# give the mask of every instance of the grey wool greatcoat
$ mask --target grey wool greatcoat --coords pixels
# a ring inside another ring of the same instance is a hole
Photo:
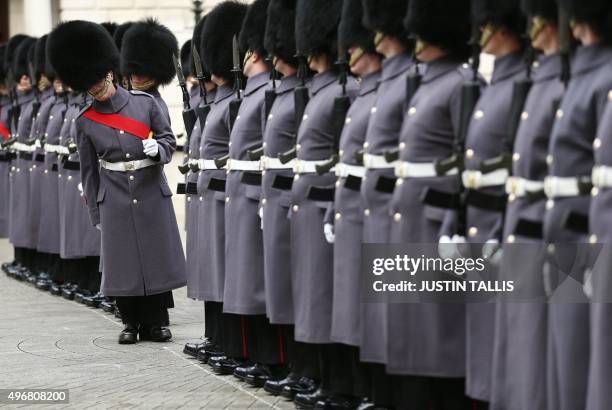
[[[195,299],[199,298],[199,293],[200,283],[197,265],[198,254],[197,245],[197,238],[198,226],[197,222],[198,210],[198,194],[190,194],[187,190],[185,196],[185,220],[186,242],[186,262],[187,284],[187,297]],[[196,119],[190,139],[185,160],[199,160],[199,147],[201,132],[200,119]],[[188,183],[191,189],[197,189],[197,183],[198,173],[189,170],[185,177],[186,191]]]
[[[58,179],[58,154],[48,151],[45,155],[45,161],[43,165],[40,197],[44,199],[44,205],[41,206],[38,224],[39,228],[38,235],[37,249],[41,252],[56,254],[60,254],[60,231]],[[60,141],[60,131],[64,123],[64,119],[68,106],[68,95],[63,94],[54,97],[55,101],[49,112],[49,117],[45,131],[45,136],[46,144],[54,145],[58,145]]]
[[[591,352],[587,402],[586,409],[591,410],[602,410],[612,408],[612,399],[609,393],[612,380],[612,355],[610,351],[610,341],[612,337],[612,305],[601,301],[610,302],[612,299],[612,281],[610,277],[612,262],[612,233],[610,216],[612,212],[612,190],[608,188],[600,189],[598,194],[592,197],[589,217],[590,225],[591,240],[602,244],[603,250],[600,262],[594,267],[593,287],[594,301],[591,305]],[[612,167],[612,87],[609,86],[607,105],[597,132],[601,142],[596,143],[594,156],[596,165]]]
[[[325,239],[323,230],[324,216],[328,203],[311,200],[307,198],[311,186],[326,187],[333,187],[335,176],[332,172],[323,175],[313,174],[304,174],[295,177],[292,187],[292,205],[290,213],[291,223],[292,281],[295,321],[295,339],[300,342],[313,343],[330,343],[333,283],[333,247]],[[336,74],[329,70],[313,77],[310,89],[311,96],[304,113],[297,137],[297,160],[313,161],[329,159],[333,152],[333,106],[335,98],[342,95],[342,88],[338,83]],[[354,83],[349,83],[347,90],[351,99],[355,94]]]
[[[258,212],[262,186],[252,185],[241,182],[244,172],[237,170],[230,170],[227,176],[225,214],[225,265],[226,269],[223,310],[228,313],[254,315],[266,314],[263,263],[263,242],[260,218]],[[231,160],[249,161],[247,152],[261,147],[263,140],[263,131],[265,127],[265,111],[264,98],[270,74],[263,72],[249,78],[243,93],[243,99],[230,135],[229,153]]]
[[[36,249],[38,242],[40,213],[43,205],[41,193],[44,163],[44,151],[40,142],[44,136],[49,119],[50,111],[56,100],[54,96],[54,89],[51,86],[41,93],[39,99],[41,104],[32,127],[30,137],[37,139],[36,150],[33,154],[33,159],[30,167],[29,196],[29,212],[27,220],[27,226],[29,241],[29,248]]]
[[[560,108],[556,114],[556,119],[550,139],[547,161],[550,175],[564,177],[590,177],[594,161],[594,146],[598,145],[596,138],[603,138],[597,131],[597,125],[602,120],[612,82],[612,72],[610,64],[612,57],[612,49],[601,45],[577,47],[572,63],[572,77]],[[557,285],[548,307],[548,323],[551,354],[548,363],[548,409],[584,409],[586,404],[589,352],[589,307],[582,288],[583,275],[586,267],[583,252],[571,251],[550,252],[548,257],[567,274],[574,276]],[[590,207],[591,197],[588,193],[580,196],[559,198],[547,201],[543,228],[545,241],[553,244],[586,243],[587,234],[571,231],[562,222],[570,210],[585,215]],[[563,302],[569,295],[575,303]]]
[[[11,168],[10,183],[11,200],[10,207],[10,231],[9,238],[14,247],[19,247],[26,248],[31,245],[29,236],[26,228],[29,211],[29,170],[33,162],[23,158],[18,158],[13,163]],[[17,131],[14,135],[19,143],[24,143],[30,136],[30,131],[32,127],[32,113],[35,96],[33,90],[26,93],[17,91],[17,104],[21,109],[17,124]]]
[[[82,180],[80,170],[80,156],[77,152],[67,156],[61,167],[64,182],[59,193],[64,199],[64,207],[60,210],[65,214],[60,218],[64,221],[60,228],[60,254],[62,258],[67,259],[83,258],[89,256],[100,256],[101,248],[101,238],[100,231],[91,224],[86,201],[84,194],[79,189]],[[76,121],[71,121],[69,134],[72,141],[78,144],[82,134],[77,132]],[[84,95],[80,98],[79,109],[87,102]]]
[[[284,186],[285,190],[276,187],[283,187],[277,181],[283,180],[288,181],[293,179],[293,170],[266,170],[262,175],[262,198],[260,202],[262,209],[262,221],[266,314],[272,324],[294,324],[293,300],[291,278],[290,222],[287,216],[291,203],[291,193],[290,186]],[[276,91],[276,98],[268,116],[263,138],[264,144],[264,155],[271,158],[278,158],[278,155],[293,148],[296,129],[294,109],[294,89],[300,83],[295,74],[281,79]]]
[[[412,58],[407,54],[399,54],[383,61],[380,83],[377,90],[376,103],[371,109],[364,147],[366,153],[377,155],[383,155],[385,151],[397,147],[399,135],[404,115],[404,107],[406,103],[406,77],[413,64]],[[364,209],[363,232],[363,243],[388,243],[390,230],[389,204],[392,194],[376,190],[376,185],[381,177],[394,178],[394,168],[367,170],[361,185],[361,192]],[[383,303],[364,303],[361,307],[361,335],[360,357],[363,362],[387,363],[387,343],[386,339],[387,327],[387,306]]]
[[[482,162],[501,155],[508,128],[505,124],[511,107],[514,83],[525,76],[526,69],[522,50],[496,59],[493,74],[489,86],[485,89],[476,106],[470,123],[465,145],[465,169],[470,170],[479,170]],[[482,344],[482,340],[493,340],[495,325],[495,305],[491,303],[473,303],[467,305],[467,356],[466,393],[469,397],[480,400],[489,400],[491,383],[491,367],[493,351],[493,343]],[[467,238],[470,243],[481,244],[490,239],[500,239],[502,231],[503,213],[481,209],[468,204],[466,222],[468,227]],[[504,194],[504,184],[492,187],[481,188],[480,191],[500,195]],[[491,267],[488,274],[495,275],[495,270]],[[474,252],[479,253],[480,248]]]
[[[116,93],[106,102],[94,101],[90,108],[101,113],[116,113],[133,119],[149,126],[159,146],[159,164],[127,173],[110,171],[98,167],[98,159],[115,162],[146,159],[141,139],[120,131],[94,122],[81,115],[76,122],[77,138],[81,160],[81,172],[92,225],[101,224],[103,269],[101,290],[107,296],[132,296],[153,295],[181,287],[186,284],[185,260],[171,198],[172,193],[163,171],[163,165],[169,162],[175,147],[175,137],[156,100],[144,93],[117,88]]]
[[[335,199],[325,218],[334,225],[334,235],[333,296],[331,334],[331,339],[335,342],[356,346],[360,346],[361,326],[360,320],[361,298],[361,272],[363,221],[363,209],[360,190],[361,178],[355,186],[354,175],[349,178],[339,177],[336,182]],[[339,153],[341,163],[354,165],[358,165],[354,156],[355,151],[362,149],[368,124],[371,117],[370,112],[376,100],[376,90],[381,73],[379,71],[365,76],[361,82],[358,96],[348,111],[340,140]]]
[[[66,207],[69,202],[65,196],[67,180],[67,174],[64,169],[65,162],[68,155],[61,154],[57,156],[58,199],[59,223],[59,253],[62,258],[66,258],[66,255],[62,254],[62,250],[66,249],[65,243],[66,231],[66,227],[70,222],[65,220],[67,216]],[[68,98],[68,107],[64,115],[63,122],[60,129],[58,144],[66,147],[74,136],[74,123],[81,108],[85,103],[84,95],[69,91]]]
[[[198,194],[198,243],[197,248],[199,253],[198,264],[200,283],[200,298],[205,301],[216,302],[223,302],[225,275],[225,194],[223,186],[226,176],[225,169],[200,171],[197,184]],[[200,158],[212,160],[228,155],[229,146],[230,126],[229,104],[236,96],[231,86],[224,85],[217,88],[215,99],[204,126],[200,142]]]
[[[436,377],[465,377],[465,310],[464,305],[427,303],[392,303],[388,305],[387,358],[387,369],[388,373]],[[409,102],[399,138],[400,160],[416,163],[430,163],[452,156],[455,137],[459,130],[462,86],[471,74],[456,61],[443,58],[427,64],[423,75],[420,88]],[[393,216],[390,238],[393,243],[421,243],[436,244],[442,235],[448,235],[455,217],[455,212],[423,204],[420,199],[423,192],[428,188],[446,192],[456,192],[458,188],[458,179],[456,175],[399,179],[391,200],[389,214]]]
[[[516,229],[520,220],[542,223],[544,213],[545,198],[509,197],[504,224],[504,256],[500,271],[500,280],[514,280],[515,286],[535,297],[524,301],[499,302],[496,306],[496,328],[495,333],[490,408],[501,410],[518,410],[523,409],[544,410],[546,406],[547,307],[544,298],[542,274],[543,253],[544,249],[541,239],[527,236]],[[562,97],[565,88],[560,80],[561,60],[558,54],[540,57],[538,67],[533,76],[533,84],[525,104],[523,117],[517,133],[514,145],[515,161],[513,161],[512,175],[532,181],[543,181],[547,173],[546,156],[556,108]]]
[[[9,176],[11,164],[9,155],[7,150],[0,149],[0,238],[4,238],[8,237],[9,229],[9,217],[10,193]],[[8,113],[11,106],[9,96],[0,95],[0,125],[10,132],[9,128]],[[6,137],[0,136],[0,139]]]

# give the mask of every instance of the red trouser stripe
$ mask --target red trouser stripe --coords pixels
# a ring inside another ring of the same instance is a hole
[[[241,325],[242,341],[243,353],[243,357],[246,358],[248,357],[247,352],[246,330],[246,329],[244,316],[241,316]]]
[[[284,342],[284,340],[281,327],[280,325],[277,325],[277,329],[279,338],[279,356],[280,364],[284,364],[285,362]]]

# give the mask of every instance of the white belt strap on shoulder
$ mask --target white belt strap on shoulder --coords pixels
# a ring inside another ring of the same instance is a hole
[[[110,171],[123,172],[133,171],[152,166],[158,165],[158,163],[150,159],[145,159],[143,160],[137,160],[125,162],[110,162],[103,160],[99,160],[100,165],[101,167]]]
[[[577,196],[581,195],[578,183],[578,178],[574,177],[566,177],[546,176],[544,183],[544,190],[547,197],[551,199],[562,197],[570,197]]]
[[[260,171],[260,161],[254,161],[236,160],[231,158],[227,160],[226,166],[227,170],[232,171]]]
[[[512,176],[508,178],[506,183],[505,190],[508,195],[513,195],[520,198],[525,196],[529,193],[533,193],[544,190],[544,181],[529,180],[524,178]]]
[[[321,165],[325,164],[329,162],[329,160],[312,160],[314,161],[302,160],[296,159],[293,170],[296,174],[300,174],[317,173],[316,169],[317,165]],[[335,172],[335,168],[331,168],[329,172]]]
[[[206,159],[201,159],[197,160],[193,160],[194,162],[198,164],[198,168],[202,171],[207,170],[214,170],[218,169],[216,165],[214,160]]]
[[[435,163],[417,163],[404,161],[396,164],[395,169],[395,175],[400,178],[421,178],[434,177],[439,176],[436,171]],[[458,172],[458,168],[452,168],[443,175],[456,175]]]
[[[263,170],[272,170],[293,169],[296,162],[294,158],[288,162],[283,164],[278,158],[274,158],[263,156],[260,161],[260,168]]]
[[[598,165],[593,168],[592,173],[592,182],[594,187],[601,188],[612,188],[612,167],[602,165]]]
[[[344,163],[338,163],[335,167],[335,172],[337,177],[345,178],[349,176],[355,176],[353,177],[364,178],[366,169],[364,166],[353,165]]]
[[[392,162],[388,163],[383,155],[374,155],[365,153],[363,157],[364,164],[365,168],[370,169],[392,169],[397,165],[397,161]]]
[[[476,190],[482,188],[496,186],[501,186],[505,185],[509,174],[507,169],[499,169],[492,172],[484,174],[480,171],[476,170],[465,170],[462,174],[462,181],[464,186],[469,189],[474,189]]]

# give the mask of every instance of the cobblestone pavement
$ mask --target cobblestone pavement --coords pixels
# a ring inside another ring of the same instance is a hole
[[[141,342],[136,345],[120,345],[115,341],[122,326],[114,317],[103,312],[41,292],[30,286],[0,274],[0,384],[0,388],[66,388],[70,390],[70,408],[87,409],[91,408],[202,409],[293,408],[293,404],[271,396],[260,389],[254,389],[230,376],[219,377],[211,373],[208,367],[182,353],[183,343],[200,337],[203,332],[203,317],[202,304],[186,298],[184,288],[175,292],[176,307],[171,310],[171,329],[175,338],[170,343]],[[0,243],[0,260],[10,260],[10,247],[3,239]],[[42,408],[54,408],[50,404]],[[63,405],[56,408],[67,408]]]

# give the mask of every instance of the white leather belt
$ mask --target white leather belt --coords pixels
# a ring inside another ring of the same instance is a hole
[[[602,165],[598,165],[593,168],[592,173],[592,182],[594,187],[601,188],[612,188],[612,167]]]
[[[69,152],[68,148],[61,145],[45,144],[44,147],[44,151],[48,153],[54,153],[67,155],[70,153]]]
[[[484,174],[480,171],[474,170],[465,170],[462,174],[462,181],[464,186],[469,189],[474,189],[476,190],[482,188],[496,186],[501,186],[505,185],[509,175],[507,169],[497,169],[499,170]]]
[[[218,169],[216,165],[214,160],[200,159],[198,160],[191,160],[198,164],[198,167],[200,171],[209,170],[216,170]]]
[[[37,148],[42,148],[42,144],[40,139],[36,139],[35,142],[34,146]]]
[[[353,177],[364,178],[366,169],[364,166],[353,165],[344,163],[338,163],[335,167],[335,172],[337,177],[345,178],[349,176],[355,176]]]
[[[296,162],[294,159],[284,164],[278,158],[274,158],[263,156],[260,161],[260,169],[265,170],[272,170],[293,169]]]
[[[562,197],[569,197],[580,196],[581,194],[577,177],[563,177],[547,176],[544,181],[544,189],[546,196],[550,199]]]
[[[391,169],[395,167],[397,161],[392,162],[388,163],[383,155],[375,155],[364,153],[363,159],[364,165],[366,169]]]
[[[416,163],[405,161],[401,162],[398,162],[395,167],[395,176],[402,178],[417,178],[434,177],[439,176],[436,171],[435,164],[433,163]],[[444,175],[455,175],[458,173],[458,169],[455,167],[446,172]]]
[[[312,161],[302,160],[296,159],[293,169],[294,173],[299,174],[317,173],[316,166],[325,164],[329,162],[329,160],[316,160]],[[328,171],[331,172],[335,172],[334,167]]]
[[[524,178],[512,176],[507,179],[506,183],[505,190],[508,195],[513,195],[519,198],[523,197],[530,193],[536,193],[544,189],[544,181],[529,180]]]
[[[27,145],[23,143],[17,142],[12,145],[12,147],[15,151],[30,153],[35,152],[37,146],[33,145]]]
[[[142,160],[137,160],[125,162],[108,162],[104,160],[99,160],[100,166],[110,171],[123,172],[133,171],[152,166],[158,165],[158,163],[150,159],[146,159]]]
[[[237,160],[229,158],[226,164],[226,169],[230,171],[260,171],[260,161],[255,161]]]

